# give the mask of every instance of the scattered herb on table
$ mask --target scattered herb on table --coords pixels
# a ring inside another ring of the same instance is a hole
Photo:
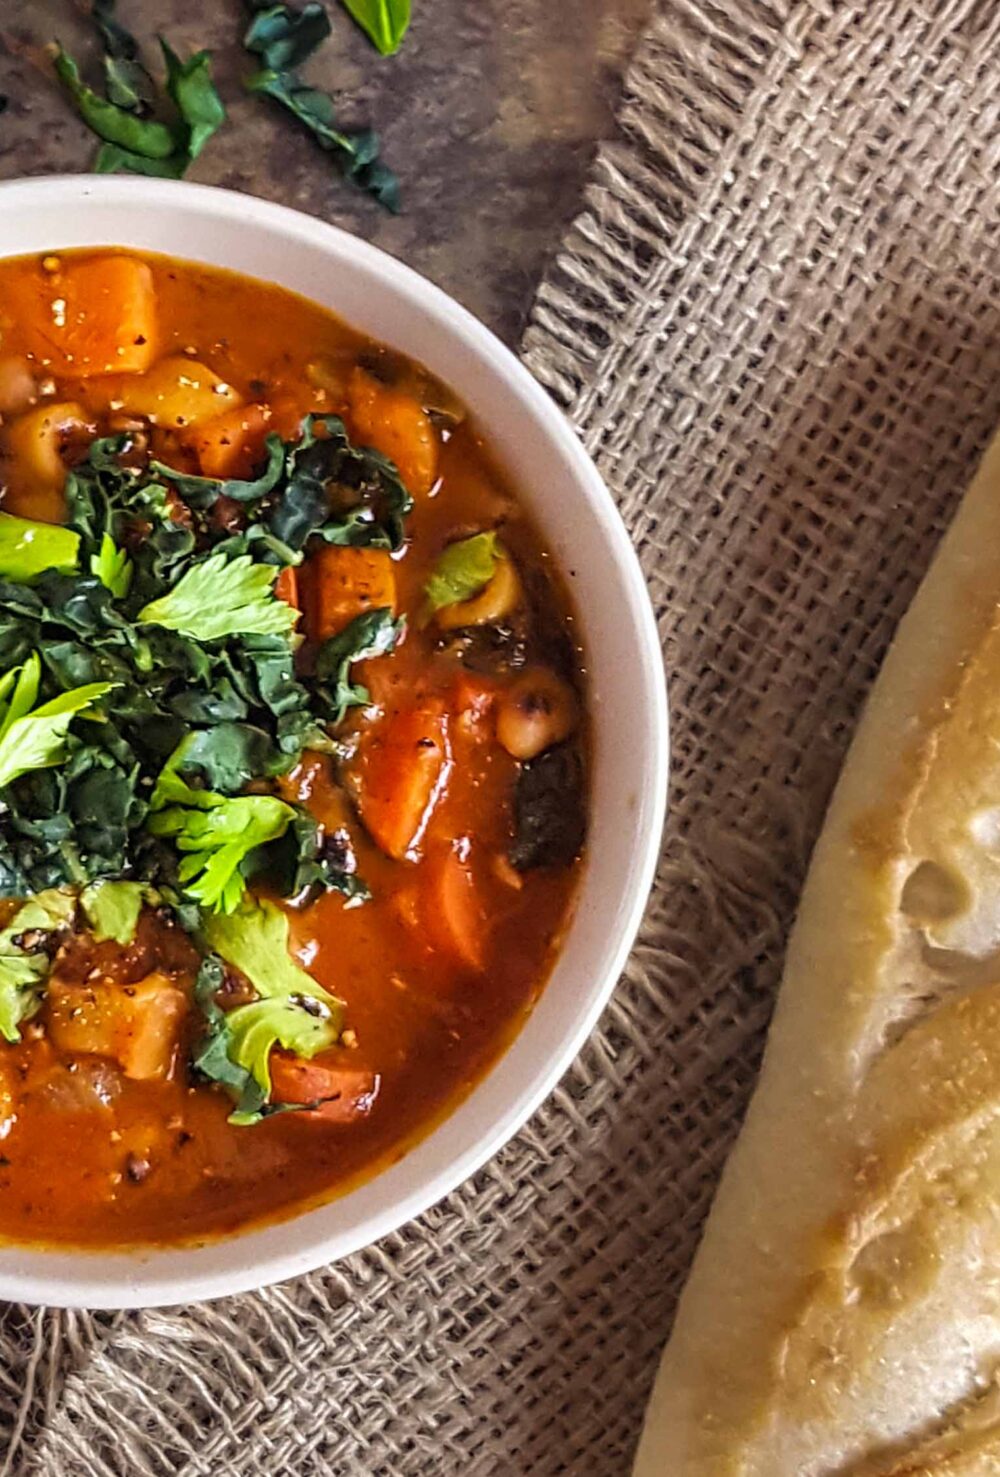
[[[399,49],[411,20],[411,0],[341,0],[342,5],[366,34],[382,55],[392,55]]]
[[[385,207],[394,213],[401,207],[398,179],[379,157],[379,138],[373,130],[347,131],[338,124],[334,102],[328,94],[305,83],[295,69],[309,58],[330,32],[329,20],[323,7],[313,2],[299,12],[282,3],[264,6],[251,2],[253,16],[243,38],[245,48],[261,59],[262,67],[244,83],[250,92],[271,98],[292,113],[322,148],[334,157],[345,177],[373,195]]]
[[[139,59],[138,43],[114,16],[114,0],[95,0],[92,15],[104,48],[105,96],[85,84],[75,60],[57,43],[52,51],[56,74],[84,122],[102,141],[93,165],[97,173],[124,172],[180,179],[227,117],[211,76],[211,59],[207,50],[182,61],[161,36],[160,43],[166,70],[164,92],[175,114],[169,123],[149,114],[157,96],[148,72]]]
[[[102,65],[105,79],[105,93],[110,102],[131,112],[144,113],[150,109],[155,97],[155,86],[152,78],[141,60],[138,43],[135,38],[115,16],[116,0],[92,0],[91,17],[103,47]]]

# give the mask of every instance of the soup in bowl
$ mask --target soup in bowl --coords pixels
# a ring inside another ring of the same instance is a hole
[[[491,427],[488,405],[469,403],[422,347],[348,325],[294,275],[280,284],[247,273],[239,254],[166,255],[141,234],[113,245],[55,235],[0,263],[0,1238],[29,1257],[0,1290],[57,1301],[146,1302],[255,1284],[347,1250],[441,1193],[532,1106],[608,992],[647,885],[662,797],[665,732],[649,627],[617,529],[604,558],[629,572],[639,705],[621,745],[650,764],[650,773],[617,776],[621,826],[638,826],[639,867],[616,881],[610,938],[560,1040],[454,1154],[438,1149],[436,1177],[418,1162],[491,1086],[535,1020],[573,940],[606,825],[605,652],[595,667],[575,571]],[[155,185],[152,197],[188,201],[217,193]],[[234,1232],[249,1255],[218,1255]],[[389,1182],[416,1169],[409,1196]],[[286,213],[259,207],[279,234]],[[421,287],[402,281],[426,313]]]

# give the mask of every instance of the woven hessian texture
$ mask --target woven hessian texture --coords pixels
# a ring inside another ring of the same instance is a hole
[[[0,1405],[11,1432],[10,1472],[93,1477],[341,1477],[625,1477],[656,1359],[722,1163],[750,1091],[804,862],[869,680],[999,412],[1000,7],[970,0],[736,0],[719,6],[674,0],[662,4],[629,74],[619,140],[602,152],[587,205],[542,291],[525,344],[526,362],[566,408],[613,489],[639,550],[658,612],[672,691],[674,763],[671,816],[662,869],[637,951],[598,1031],[552,1100],[488,1168],[419,1222],[338,1267],[260,1295],[174,1312],[86,1316],[7,1309]]]

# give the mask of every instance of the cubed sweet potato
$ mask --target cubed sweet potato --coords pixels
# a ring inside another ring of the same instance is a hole
[[[269,406],[262,404],[251,404],[228,410],[209,420],[199,422],[195,433],[188,440],[196,454],[203,475],[217,479],[247,478],[264,459],[266,438],[272,428],[272,414]]]
[[[395,567],[388,551],[381,549],[325,545],[312,555],[303,569],[303,584],[307,592],[308,631],[314,640],[322,641],[344,629],[352,619],[367,611],[388,608],[395,613],[397,596]]]
[[[351,374],[347,388],[351,426],[355,439],[362,444],[371,446],[394,462],[405,485],[413,496],[422,497],[429,494],[437,478],[438,460],[438,439],[430,418],[415,398],[405,391],[384,383],[358,366]]]
[[[170,429],[198,427],[215,419],[222,413],[243,406],[240,394],[205,364],[191,358],[181,355],[164,358],[144,374],[125,378],[114,386],[115,394],[125,412],[149,418],[157,425]]]
[[[19,318],[23,326],[28,350],[40,364],[53,373],[82,379],[112,373],[143,373],[155,357],[157,334],[155,290],[150,266],[136,258],[119,254],[107,254],[76,261],[53,273],[40,270],[32,281],[33,289],[19,305]]]
[[[63,455],[73,442],[89,439],[95,428],[78,402],[46,403],[27,412],[11,423],[2,433],[8,485],[4,500],[5,511],[45,521],[59,522],[66,516],[62,492],[68,468]]]

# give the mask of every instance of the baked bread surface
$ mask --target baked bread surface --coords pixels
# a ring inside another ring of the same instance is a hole
[[[657,1379],[636,1461],[635,1477],[973,1477],[1000,1474],[1000,437],[990,448],[893,643],[866,707],[815,851],[792,938],[759,1086],[722,1181]]]

